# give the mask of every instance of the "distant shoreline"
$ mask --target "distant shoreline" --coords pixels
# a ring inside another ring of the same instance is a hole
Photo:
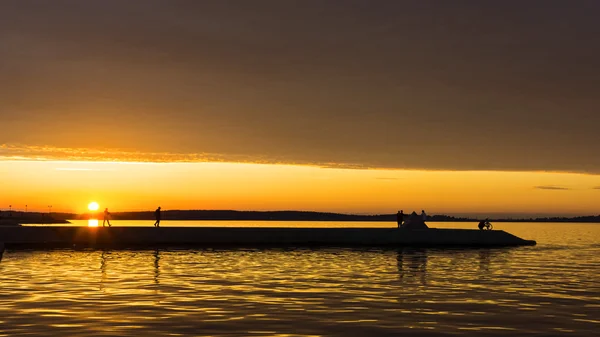
[[[396,222],[396,214],[361,215],[321,212],[297,211],[245,211],[223,210],[170,210],[162,212],[162,220],[169,221],[175,220],[180,221],[206,220],[213,221],[310,221],[355,222],[367,221],[374,222]],[[0,215],[2,219],[17,221],[22,223],[51,224],[69,223],[70,220],[102,219],[102,213],[98,212],[94,214],[89,213],[83,214],[66,213],[12,212],[3,211]],[[519,218],[489,218],[489,222],[559,222],[582,223],[600,223],[600,215],[595,216]],[[154,220],[154,211],[144,212],[111,212],[111,220]],[[427,221],[433,222],[477,222],[481,219],[443,215],[429,215]]]

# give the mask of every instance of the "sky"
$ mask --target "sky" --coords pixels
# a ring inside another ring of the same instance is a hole
[[[596,1],[357,1],[270,0],[242,1],[146,1],[8,0],[0,2],[0,169],[3,179],[0,209],[29,202],[43,209],[53,202],[56,210],[75,211],[94,198],[118,210],[154,209],[159,202],[166,208],[225,209],[292,209],[372,213],[392,213],[401,208],[451,213],[496,212],[550,214],[599,214],[600,188],[600,94],[600,3]]]

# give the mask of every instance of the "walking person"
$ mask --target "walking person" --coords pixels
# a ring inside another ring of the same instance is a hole
[[[159,206],[155,211],[155,216],[156,222],[154,224],[155,227],[159,227],[161,219],[161,207]]]
[[[105,227],[105,223],[108,223],[108,226],[111,227],[110,220],[109,222],[110,216],[110,212],[109,214],[108,208],[105,208],[103,219],[103,227]]]

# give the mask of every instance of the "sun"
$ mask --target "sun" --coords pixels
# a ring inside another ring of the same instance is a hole
[[[99,208],[99,204],[96,202],[91,202],[90,204],[89,202],[88,209],[91,211],[97,211]]]

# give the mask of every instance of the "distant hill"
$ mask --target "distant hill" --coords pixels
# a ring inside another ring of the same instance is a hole
[[[170,210],[162,212],[162,220],[243,220],[266,221],[373,221],[396,222],[396,214],[366,215],[360,215],[322,212],[300,211],[246,211],[224,210]],[[154,211],[146,212],[119,212],[111,213],[112,219],[119,220],[154,220]],[[458,218],[442,215],[429,216],[429,221],[473,221],[475,220],[464,218]],[[80,215],[72,219],[86,219],[90,216],[88,214]]]

